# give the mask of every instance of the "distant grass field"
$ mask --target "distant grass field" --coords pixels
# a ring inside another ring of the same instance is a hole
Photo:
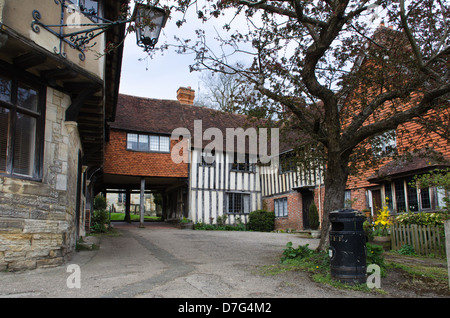
[[[125,217],[125,213],[111,213],[111,221],[123,221]],[[144,216],[144,221],[160,221],[161,219],[161,217],[151,216]],[[139,221],[140,219],[140,215],[131,213],[130,217],[131,219],[131,221]]]

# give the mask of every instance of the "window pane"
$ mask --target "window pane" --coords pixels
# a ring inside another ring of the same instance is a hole
[[[3,101],[10,103],[11,101],[11,80],[3,77],[0,77],[0,100]]]
[[[9,110],[4,108],[0,107],[0,172],[6,172],[7,158],[8,134],[9,128]]]
[[[92,0],[81,0],[80,3],[80,8],[81,6],[85,13],[96,15],[98,12],[98,1]]]
[[[240,211],[246,214],[250,213],[250,195],[248,194],[244,194],[243,196],[242,194],[243,202],[243,209],[244,210]]]
[[[150,150],[153,151],[159,151],[159,136],[150,136]]]
[[[166,136],[160,136],[160,151],[165,152],[170,152],[170,138]]]
[[[14,147],[13,173],[18,174],[29,176],[33,176],[34,168],[35,157],[36,125],[36,119],[22,114],[18,113],[17,116]]]
[[[149,141],[148,140],[148,136],[146,135],[140,135],[138,136],[139,142],[139,150],[144,151],[148,151],[149,149],[149,144],[148,146]]]
[[[350,190],[346,190],[345,192],[344,205],[345,208],[350,208],[352,207],[351,196],[351,192]]]
[[[395,130],[391,130],[376,136],[372,138],[372,150],[374,155],[380,157],[390,156],[394,154],[396,149],[396,132]]]
[[[243,204],[243,194],[237,193],[229,193],[228,196],[229,200],[228,205],[228,209],[229,213],[237,213],[244,212],[242,204]],[[248,202],[249,204],[249,199]]]
[[[425,189],[421,189],[421,197],[422,209],[430,209],[431,207],[430,197],[429,188],[423,188]]]
[[[408,179],[406,180],[407,184],[408,203],[408,206],[409,210],[414,211],[418,211],[418,203],[417,192],[416,188],[412,187],[409,183],[413,180],[412,179]]]
[[[22,107],[26,108],[33,111],[37,111],[38,99],[38,92],[34,89],[27,85],[22,83],[19,83],[17,98],[17,104]]]
[[[385,199],[387,202],[388,207],[391,212],[393,209],[393,201],[392,192],[392,188],[390,183],[386,183],[388,184],[385,184]]]
[[[235,193],[234,196],[235,197],[234,201],[234,213],[239,213],[241,211],[242,207],[242,194]]]
[[[406,206],[404,188],[404,182],[402,181],[396,181],[395,184],[395,193],[397,209],[397,212],[405,212],[406,210]]]
[[[284,217],[288,215],[288,211],[287,204],[288,203],[287,198],[283,198],[279,199],[275,199],[274,202],[274,206],[275,216],[278,217]]]
[[[137,144],[138,139],[138,135],[136,134],[128,134],[127,137],[127,149],[131,149],[136,150],[138,149]]]

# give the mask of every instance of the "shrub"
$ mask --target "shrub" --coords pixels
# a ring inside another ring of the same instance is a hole
[[[312,230],[317,230],[319,226],[320,222],[319,221],[319,215],[315,203],[312,203],[309,208],[309,224]]]
[[[440,212],[433,213],[429,213],[425,212],[415,213],[410,212],[408,213],[403,213],[394,218],[397,223],[405,225],[409,224],[426,225],[443,225],[444,221],[447,217],[447,213],[438,213]]]
[[[91,221],[91,227],[93,232],[98,232],[102,233],[106,232],[107,228],[106,228],[105,224],[109,223],[109,214],[107,210],[94,210],[94,212]]]
[[[97,195],[94,199],[94,209],[91,221],[91,230],[94,232],[98,232],[103,233],[107,231],[105,224],[109,223],[109,214],[107,210],[106,211],[107,206],[107,203],[106,198],[100,195]]]
[[[384,261],[384,257],[382,255],[384,251],[383,247],[381,246],[368,243],[366,243],[366,252],[367,250],[366,261],[367,265],[371,264],[375,264],[379,266],[380,268],[381,276],[385,278],[386,272],[386,265]]]
[[[368,221],[367,220],[363,222],[363,227],[367,240],[371,241],[374,237],[373,225]]]
[[[247,225],[248,229],[254,231],[269,232],[274,230],[275,218],[275,214],[276,213],[263,210],[258,210],[251,212],[249,215],[249,221]]]
[[[226,225],[210,224],[206,224],[202,222],[201,222],[194,224],[194,229],[197,230],[213,230],[232,231],[245,231],[246,229],[245,224],[239,223],[238,223],[234,225]]]
[[[390,212],[387,206],[385,204],[383,208],[378,210],[378,215],[374,223],[374,235],[377,236],[385,236],[389,235],[389,229],[391,225],[390,216]]]
[[[93,205],[94,210],[106,210],[107,206],[107,203],[106,198],[101,195],[97,195],[94,199],[94,207]]]
[[[415,256],[416,255],[415,250],[413,246],[408,244],[405,244],[401,246],[401,247],[397,252],[398,254],[405,255]]]
[[[299,245],[296,249],[292,247],[292,242],[288,242],[286,245],[286,249],[283,251],[283,255],[281,259],[281,263],[288,259],[293,259],[298,258],[303,259],[303,258],[311,256],[314,252],[313,250],[309,249],[309,244],[307,244],[303,246]]]

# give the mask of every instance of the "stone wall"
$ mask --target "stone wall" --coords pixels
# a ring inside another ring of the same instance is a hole
[[[0,270],[18,270],[31,269],[62,264],[70,255],[75,250],[76,238],[75,218],[78,168],[78,155],[81,145],[76,123],[64,122],[65,110],[70,104],[70,98],[66,95],[49,87],[47,91],[45,137],[42,182],[0,176]],[[80,219],[80,228],[84,230],[83,215]],[[84,197],[80,205],[84,206]],[[80,236],[85,233],[81,229]]]

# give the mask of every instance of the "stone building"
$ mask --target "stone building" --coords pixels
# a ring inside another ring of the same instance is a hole
[[[117,26],[98,36],[92,43],[75,46],[68,43],[69,39],[60,37],[60,32],[73,32],[75,27],[56,28],[52,32],[41,24],[79,24],[96,22],[89,12],[95,11],[96,15],[112,20],[117,20],[123,1],[89,1],[90,11],[81,11],[77,1],[32,0],[26,1],[0,0],[0,236],[0,270],[18,270],[57,265],[65,261],[75,249],[77,239],[85,234],[85,224],[91,205],[90,195],[96,192],[95,173],[103,164],[103,149],[108,129],[107,122],[114,120],[121,66],[122,46],[108,55],[103,55],[106,42],[119,43],[124,35],[124,26]]]

